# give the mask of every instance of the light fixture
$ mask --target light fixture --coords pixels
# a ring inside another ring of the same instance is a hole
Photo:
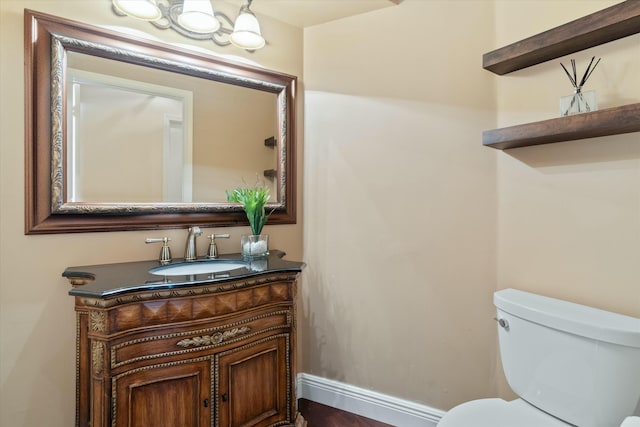
[[[262,48],[265,44],[265,41],[261,34],[259,22],[254,14],[250,9],[250,7],[252,0],[248,0],[246,5],[243,5],[240,10],[239,15],[235,21],[234,30],[230,37],[231,43],[238,47],[253,50]]]
[[[155,0],[113,0],[113,6],[119,11],[127,15],[144,20],[151,21],[159,19],[162,15],[160,10],[157,5]]]
[[[249,51],[253,51],[261,48],[265,45],[265,41],[261,34],[259,22],[256,17],[250,9],[252,0],[248,0],[241,8],[235,23],[224,13],[214,11],[210,0],[112,0],[112,11],[119,16],[129,16],[148,21],[156,27],[162,29],[172,29],[187,37],[199,40],[205,40],[209,39],[219,46],[227,46],[231,44]]]
[[[221,25],[219,20],[215,17],[211,3],[209,0],[184,0],[182,12],[178,17],[178,23],[187,30],[197,33],[203,34],[212,33],[218,30]]]

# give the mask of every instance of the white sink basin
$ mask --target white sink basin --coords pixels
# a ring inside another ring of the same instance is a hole
[[[217,260],[211,260],[209,261],[188,262],[172,265],[155,267],[149,270],[149,273],[156,275],[167,276],[175,276],[188,275],[205,274],[223,272],[234,270],[247,267],[244,263],[235,261]]]

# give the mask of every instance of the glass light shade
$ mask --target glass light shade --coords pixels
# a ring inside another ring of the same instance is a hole
[[[265,41],[261,34],[259,22],[254,14],[245,6],[243,6],[238,17],[235,22],[233,33],[230,36],[230,41],[236,46],[245,49],[255,50],[264,47]]]
[[[178,23],[184,28],[189,31],[202,34],[206,34],[216,32],[220,27],[220,23],[214,14],[212,6],[209,0],[185,0],[183,6],[182,12],[178,17]]]
[[[152,21],[161,18],[161,11],[157,6],[155,0],[113,0],[112,3],[116,9],[125,14],[132,17],[144,20]]]

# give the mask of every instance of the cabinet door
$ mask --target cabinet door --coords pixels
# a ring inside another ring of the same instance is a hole
[[[218,427],[264,427],[291,422],[291,395],[289,339],[287,334],[275,336],[225,352],[217,356],[218,377],[216,402]]]
[[[205,358],[178,364],[163,364],[151,366],[114,377],[114,411],[115,425],[119,427],[202,427],[209,426],[211,417],[210,398],[211,393],[210,358]]]

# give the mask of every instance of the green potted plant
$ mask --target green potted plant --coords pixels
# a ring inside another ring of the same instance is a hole
[[[246,257],[256,257],[268,255],[268,235],[261,234],[262,230],[268,219],[269,214],[266,214],[265,206],[270,197],[268,187],[261,185],[256,185],[252,187],[238,188],[226,192],[228,202],[241,203],[248,219],[252,235],[241,235],[241,245],[242,255]]]

